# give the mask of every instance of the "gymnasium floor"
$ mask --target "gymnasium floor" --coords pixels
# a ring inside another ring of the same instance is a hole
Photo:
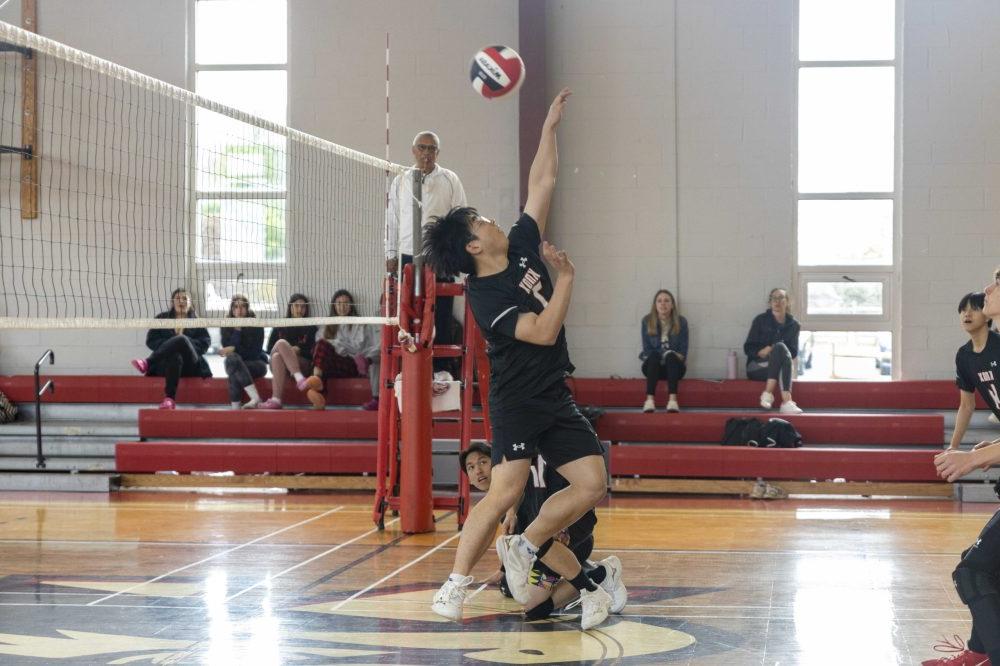
[[[586,635],[574,620],[526,625],[494,587],[475,592],[461,627],[430,614],[427,602],[449,570],[457,539],[455,515],[441,514],[436,534],[406,536],[393,521],[383,533],[372,528],[368,495],[178,494],[129,492],[109,495],[0,494],[0,664],[476,664],[795,664],[910,665],[935,655],[931,647],[941,635],[967,635],[970,622],[951,588],[950,573],[959,552],[970,544],[995,507],[938,501],[788,500],[771,502],[731,499],[613,497],[599,510],[598,557],[613,552],[621,557],[631,596],[627,611]],[[496,566],[491,552],[475,573],[481,578]]]

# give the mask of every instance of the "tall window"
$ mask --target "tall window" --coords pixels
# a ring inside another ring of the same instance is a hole
[[[233,291],[247,292],[255,310],[272,310],[277,307],[276,287],[285,259],[287,179],[286,141],[284,137],[200,108],[195,117],[193,170],[196,267],[207,312],[225,312]],[[287,123],[287,0],[194,0],[193,25],[194,43],[192,75],[196,94],[280,124]]]
[[[897,0],[798,0],[797,225],[797,315],[803,324],[799,370],[808,378],[890,378],[893,366],[892,342],[898,228],[897,147],[897,79],[898,73]]]

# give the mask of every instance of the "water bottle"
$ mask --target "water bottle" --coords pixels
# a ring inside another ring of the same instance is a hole
[[[726,361],[727,374],[726,378],[730,380],[735,380],[737,377],[737,354],[735,350],[730,350],[727,355],[727,363]]]

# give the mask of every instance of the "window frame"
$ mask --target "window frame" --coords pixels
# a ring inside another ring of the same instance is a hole
[[[900,379],[901,301],[901,233],[902,109],[903,105],[902,40],[904,20],[902,0],[894,0],[895,17],[894,58],[890,60],[799,60],[799,23],[800,1],[796,0],[793,9],[792,32],[792,149],[791,170],[794,236],[792,246],[794,283],[796,287],[795,299],[800,305],[794,310],[803,330],[847,331],[889,331],[892,335],[892,379]],[[801,68],[833,68],[894,67],[894,137],[893,192],[799,192],[799,73]],[[892,219],[892,264],[871,266],[859,265],[834,265],[804,266],[799,264],[798,240],[799,224],[799,200],[862,200],[866,199],[892,200],[893,204]],[[807,284],[811,282],[844,280],[844,276],[859,281],[877,281],[883,283],[883,315],[808,315],[806,311]]]
[[[228,273],[238,277],[245,276],[250,280],[273,279],[280,285],[284,282],[287,265],[287,250],[290,244],[288,222],[289,178],[287,172],[283,189],[239,191],[223,190],[199,190],[197,169],[198,153],[198,129],[195,109],[189,107],[187,120],[188,144],[186,183],[188,221],[186,225],[188,232],[186,242],[188,260],[187,273],[191,279],[190,288],[206,316],[225,316],[226,310],[209,310],[207,306],[205,284],[213,275],[202,267],[225,266]],[[285,252],[282,261],[246,262],[218,260],[199,260],[198,255],[198,234],[199,205],[202,200],[221,200],[281,200],[285,202]],[[196,51],[197,17],[197,3],[204,0],[187,0],[187,88],[197,93],[197,81],[199,72],[272,71],[286,71],[286,93],[283,123],[287,125],[289,109],[287,82],[290,71],[287,45],[285,63],[198,64]],[[280,310],[280,303],[271,304]],[[286,35],[289,28],[286,20]]]

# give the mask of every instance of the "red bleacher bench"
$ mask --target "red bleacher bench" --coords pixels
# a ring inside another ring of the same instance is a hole
[[[628,476],[682,478],[763,478],[778,480],[824,480],[841,479],[851,481],[940,482],[933,463],[934,451],[916,450],[827,448],[763,449],[736,446],[672,445],[635,445],[613,445],[610,454],[610,472],[612,476]]]
[[[886,382],[818,381],[803,381],[795,383],[793,392],[796,402],[806,410],[843,409],[874,409],[883,410],[928,409],[952,410],[958,408],[959,394],[953,380],[915,380]],[[679,388],[680,404],[685,408],[717,408],[750,409],[759,408],[759,397],[764,384],[747,380],[720,380],[686,379],[681,381]],[[578,404],[640,409],[645,395],[645,379],[622,379],[570,378],[568,382]],[[660,383],[656,398],[659,409],[666,403],[665,387]],[[977,394],[977,407],[984,410],[985,404]]]
[[[727,418],[754,416],[763,420],[773,416],[783,418],[792,423],[802,436],[804,444],[835,444],[918,445],[941,447],[944,441],[944,420],[941,414],[837,414],[807,413],[799,415],[783,415],[758,410],[742,412],[694,412],[645,414],[633,412],[607,412],[598,423],[598,433],[602,439],[618,442],[694,442],[721,443]]]
[[[145,409],[139,411],[139,436],[143,439],[168,438],[225,439],[378,439],[378,413],[358,410],[330,409],[319,411],[298,409],[276,410],[244,410],[190,409],[165,410]],[[437,421],[432,426],[433,437],[445,439],[458,439],[461,425],[457,420]],[[483,423],[473,423],[473,438],[483,438]]]
[[[298,442],[292,441],[252,442],[158,441],[154,442],[120,442],[116,444],[116,471],[124,473],[148,473],[167,470],[188,473],[196,471],[215,472],[231,471],[237,474],[281,473],[352,474],[374,474],[376,470],[376,442]]]

